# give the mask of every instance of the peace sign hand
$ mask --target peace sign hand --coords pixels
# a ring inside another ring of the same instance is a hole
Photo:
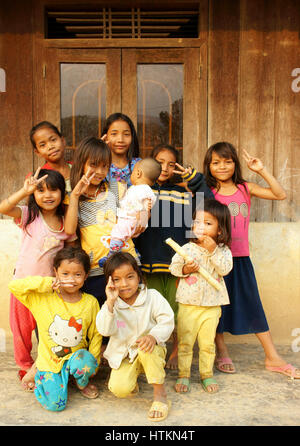
[[[244,154],[243,157],[247,163],[248,167],[248,168],[254,172],[260,172],[264,167],[264,166],[261,160],[258,158],[252,156],[245,150],[243,150]]]
[[[36,171],[34,175],[29,177],[30,178],[26,178],[24,184],[23,189],[26,194],[27,195],[31,195],[37,188],[39,184],[45,180],[48,176],[47,174],[42,177],[38,179],[38,176],[40,172],[41,168],[40,166]]]
[[[91,170],[89,167],[88,170],[81,178],[77,184],[74,188],[72,192],[72,194],[78,197],[86,192],[89,186],[91,181],[95,175],[95,172],[91,174]]]
[[[183,176],[187,174],[191,175],[192,171],[192,167],[190,166],[186,168],[185,168],[178,163],[175,163],[176,167],[180,170],[174,170],[173,173],[178,174],[182,176]]]

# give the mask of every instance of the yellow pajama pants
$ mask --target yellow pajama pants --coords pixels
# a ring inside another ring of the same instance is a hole
[[[158,345],[156,345],[152,353],[140,351],[139,349],[138,354],[132,363],[130,363],[128,358],[123,359],[122,363],[118,369],[112,369],[108,385],[109,390],[117,397],[123,398],[131,394],[135,388],[139,374],[144,372],[149,384],[164,384],[165,372],[164,368],[165,366],[166,348]]]
[[[178,361],[179,377],[190,377],[190,373],[193,356],[193,349],[196,339],[198,340],[199,354],[199,373],[202,380],[213,376],[213,367],[215,356],[215,340],[216,330],[221,314],[221,306],[206,307],[187,305],[179,303],[177,330],[178,332]]]

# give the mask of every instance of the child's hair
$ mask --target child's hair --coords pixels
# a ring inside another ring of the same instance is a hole
[[[144,158],[137,163],[138,167],[140,167],[144,173],[144,174],[149,181],[153,184],[154,184],[159,177],[161,173],[161,166],[159,162],[152,158]]]
[[[56,210],[56,216],[63,216],[65,211],[63,202],[65,198],[65,180],[63,176],[58,171],[45,169],[41,169],[38,176],[38,179],[44,176],[44,175],[48,175],[43,182],[38,185],[37,189],[42,186],[43,183],[45,183],[47,188],[51,190],[55,190],[59,189],[61,193],[61,201]],[[28,204],[28,218],[25,224],[25,229],[30,223],[34,221],[37,216],[39,215],[40,209],[38,205],[35,200],[34,193],[29,196],[27,206]]]
[[[224,244],[229,246],[231,242],[231,218],[229,210],[227,206],[214,199],[204,199],[204,205],[197,207],[193,214],[193,220],[195,220],[197,212],[202,211],[206,212],[210,214],[217,219],[218,223],[218,228],[220,232],[217,237],[217,244]],[[197,239],[192,239],[193,242]]]
[[[105,142],[98,138],[92,136],[82,139],[75,151],[71,172],[70,179],[72,189],[74,188],[81,178],[83,174],[85,164],[88,160],[92,163],[98,165],[101,163],[107,165],[109,169],[111,162],[111,154],[110,150],[108,146]]]
[[[177,163],[179,162],[180,155],[178,150],[173,146],[168,144],[157,144],[153,149],[150,155],[150,157],[155,159],[161,151],[167,150],[171,152],[174,156]]]
[[[157,145],[153,148],[151,152],[150,157],[156,159],[160,152],[166,150],[170,152],[174,155],[175,161],[176,163],[180,163],[182,162],[180,153],[174,146],[167,144],[162,144],[162,143]],[[182,181],[182,179],[180,175],[174,174],[169,180],[169,182],[174,183],[174,184]]]
[[[77,263],[82,264],[86,274],[88,274],[90,270],[90,259],[88,255],[82,248],[78,247],[69,246],[64,248],[57,252],[54,258],[53,263],[54,268],[57,270],[63,260],[69,260]]]
[[[39,122],[37,125],[33,126],[30,132],[30,140],[32,145],[35,150],[36,148],[36,146],[34,138],[35,133],[42,128],[48,128],[52,130],[60,137],[62,137],[62,135],[61,133],[55,125],[47,121],[41,121],[43,122]]]
[[[235,185],[241,184],[244,185],[245,181],[242,176],[240,163],[237,152],[233,145],[227,142],[218,142],[209,147],[206,153],[203,164],[203,172],[205,176],[208,187],[218,190],[220,186],[217,181],[212,175],[210,171],[210,166],[212,159],[212,154],[215,153],[221,158],[230,159],[235,163],[235,170],[232,179]]]
[[[102,136],[108,132],[110,126],[116,121],[123,121],[125,122],[129,125],[131,133],[132,139],[129,149],[127,153],[127,158],[129,162],[129,168],[131,172],[131,163],[132,159],[140,156],[139,151],[139,144],[137,135],[134,124],[133,123],[131,119],[126,115],[122,113],[113,113],[106,119],[102,133]]]
[[[104,265],[103,269],[106,281],[107,282],[109,278],[113,273],[115,270],[125,264],[132,266],[133,270],[138,274],[139,280],[140,283],[144,283],[144,280],[143,275],[134,257],[130,254],[126,252],[119,252],[115,253],[107,259]]]

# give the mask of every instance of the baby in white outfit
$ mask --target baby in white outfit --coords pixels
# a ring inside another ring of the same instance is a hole
[[[118,211],[118,219],[116,224],[113,228],[111,233],[109,254],[99,260],[99,266],[102,267],[107,259],[114,253],[121,250],[127,240],[131,238],[135,231],[138,224],[148,218],[148,212],[154,205],[156,200],[156,196],[151,187],[157,180],[161,173],[161,166],[154,158],[146,158],[137,162],[134,167],[130,178],[132,184],[127,191],[124,197],[121,201]]]

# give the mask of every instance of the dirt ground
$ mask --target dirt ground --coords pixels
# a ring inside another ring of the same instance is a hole
[[[162,422],[154,423],[147,420],[147,412],[151,406],[152,390],[147,383],[143,374],[139,379],[140,391],[136,396],[125,399],[118,399],[107,390],[108,366],[102,368],[94,379],[100,390],[99,398],[92,400],[85,399],[75,388],[70,387],[66,410],[57,413],[49,412],[42,408],[32,393],[23,391],[17,377],[17,367],[14,362],[11,338],[6,340],[6,352],[0,352],[0,426],[107,426],[107,436],[118,426],[150,426],[154,429],[168,427],[225,426],[300,426],[300,380],[293,381],[282,375],[266,371],[263,366],[264,354],[259,344],[230,344],[231,355],[237,370],[237,374],[229,375],[216,371],[215,375],[221,390],[213,395],[206,393],[202,388],[199,382],[197,362],[197,352],[195,351],[192,369],[191,392],[185,395],[177,394],[174,390],[174,385],[177,375],[176,371],[167,370],[166,387],[172,406],[168,418]],[[290,346],[278,346],[278,351],[289,362],[300,367],[300,353],[292,353]]]

